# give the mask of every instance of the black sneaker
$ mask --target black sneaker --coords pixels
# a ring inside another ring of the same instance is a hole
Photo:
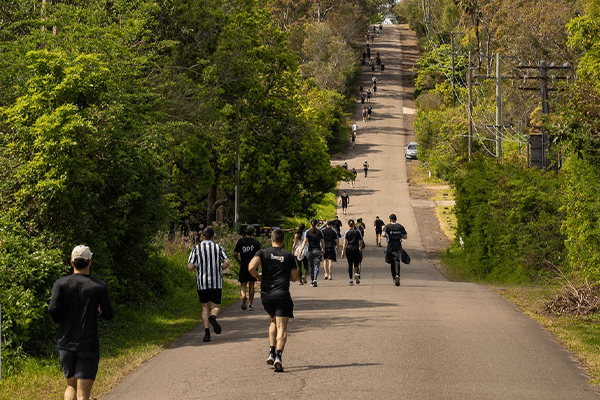
[[[248,311],[254,311],[254,309],[252,305],[248,305]]]
[[[205,334],[203,338],[203,342],[210,342],[211,340],[210,334],[209,332],[205,332]]]
[[[394,280],[395,287],[396,286],[400,286],[400,280],[399,276],[396,276]]]
[[[283,372],[284,370],[283,368],[281,359],[278,357],[276,357],[274,361],[273,367],[274,365],[275,372]]]
[[[208,319],[210,324],[212,325],[213,329],[216,334],[220,334],[222,330],[221,327],[217,321],[215,316],[211,315]]]
[[[318,285],[316,279],[313,283],[313,287],[317,287]]]
[[[270,353],[269,352],[269,356],[268,356],[266,361],[268,365],[274,365],[274,364],[276,357],[274,354]]]

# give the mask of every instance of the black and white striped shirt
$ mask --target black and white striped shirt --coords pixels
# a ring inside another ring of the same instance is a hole
[[[198,290],[215,289],[222,289],[222,270],[221,265],[224,260],[228,258],[222,246],[215,243],[211,240],[205,240],[193,248],[187,262],[196,265],[196,278]]]

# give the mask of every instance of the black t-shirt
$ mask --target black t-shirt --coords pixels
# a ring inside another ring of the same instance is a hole
[[[259,250],[255,255],[261,259],[262,278],[261,283],[261,298],[269,300],[291,298],[289,293],[291,270],[296,269],[296,265],[293,254],[283,248],[270,247],[271,248]]]
[[[341,220],[337,219],[335,219],[331,222],[333,222],[333,227],[337,232],[339,236],[341,234],[341,230],[342,224]]]
[[[397,247],[401,246],[402,238],[408,234],[405,229],[401,224],[397,223],[390,223],[384,227],[383,232],[385,232],[388,244],[393,247]]]
[[[354,228],[346,231],[344,235],[344,239],[346,240],[346,249],[355,250],[359,249],[361,245],[362,237],[362,235],[358,229]]]
[[[237,242],[234,252],[240,254],[241,266],[247,269],[250,262],[258,250],[260,250],[260,243],[255,239],[251,237],[244,237]]]
[[[332,228],[326,228],[321,231],[323,232],[322,233],[324,238],[325,247],[327,248],[331,248],[335,247],[338,236],[337,232]]]
[[[342,205],[345,206],[348,204],[349,200],[349,196],[346,194],[342,194],[341,197]]]
[[[112,319],[113,313],[107,287],[103,281],[89,275],[81,274],[72,274],[57,280],[54,284],[48,310],[54,321],[60,324],[57,344],[59,350],[76,351],[97,351],[99,347],[97,321],[98,309],[99,305],[101,309],[101,316],[105,319]]]
[[[324,238],[323,233],[319,230],[315,230],[315,232],[313,232],[311,228],[305,232],[305,237],[307,238],[308,242],[308,251],[312,250],[321,249],[321,242]]]
[[[376,219],[375,222],[375,229],[377,233],[381,233],[382,231],[382,229],[385,224],[382,219]]]

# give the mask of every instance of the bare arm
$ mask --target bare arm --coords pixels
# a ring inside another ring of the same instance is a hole
[[[229,258],[226,258],[222,263],[221,265],[223,274],[229,274],[231,273],[230,269],[230,265],[231,263]]]
[[[291,270],[290,279],[292,282],[296,282],[298,279],[298,269],[295,268]]]
[[[193,271],[197,268],[195,264],[191,263],[189,263],[188,262],[187,267],[189,271]]]
[[[258,272],[258,269],[261,264],[261,260],[259,256],[254,256],[252,260],[250,261],[248,269],[249,273],[255,278],[260,281],[262,277],[262,274]]]

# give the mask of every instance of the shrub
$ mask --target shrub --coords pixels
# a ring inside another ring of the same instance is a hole
[[[47,312],[47,305],[51,295],[51,291],[54,281],[65,273],[68,268],[62,261],[62,255],[58,250],[46,249],[42,240],[31,237],[25,230],[4,216],[0,220],[0,304],[2,308],[2,335],[1,340],[3,347],[2,355],[4,368],[10,373],[18,359],[22,358],[24,348],[31,351],[35,342],[37,351],[50,341],[49,332],[53,332],[51,321]]]

